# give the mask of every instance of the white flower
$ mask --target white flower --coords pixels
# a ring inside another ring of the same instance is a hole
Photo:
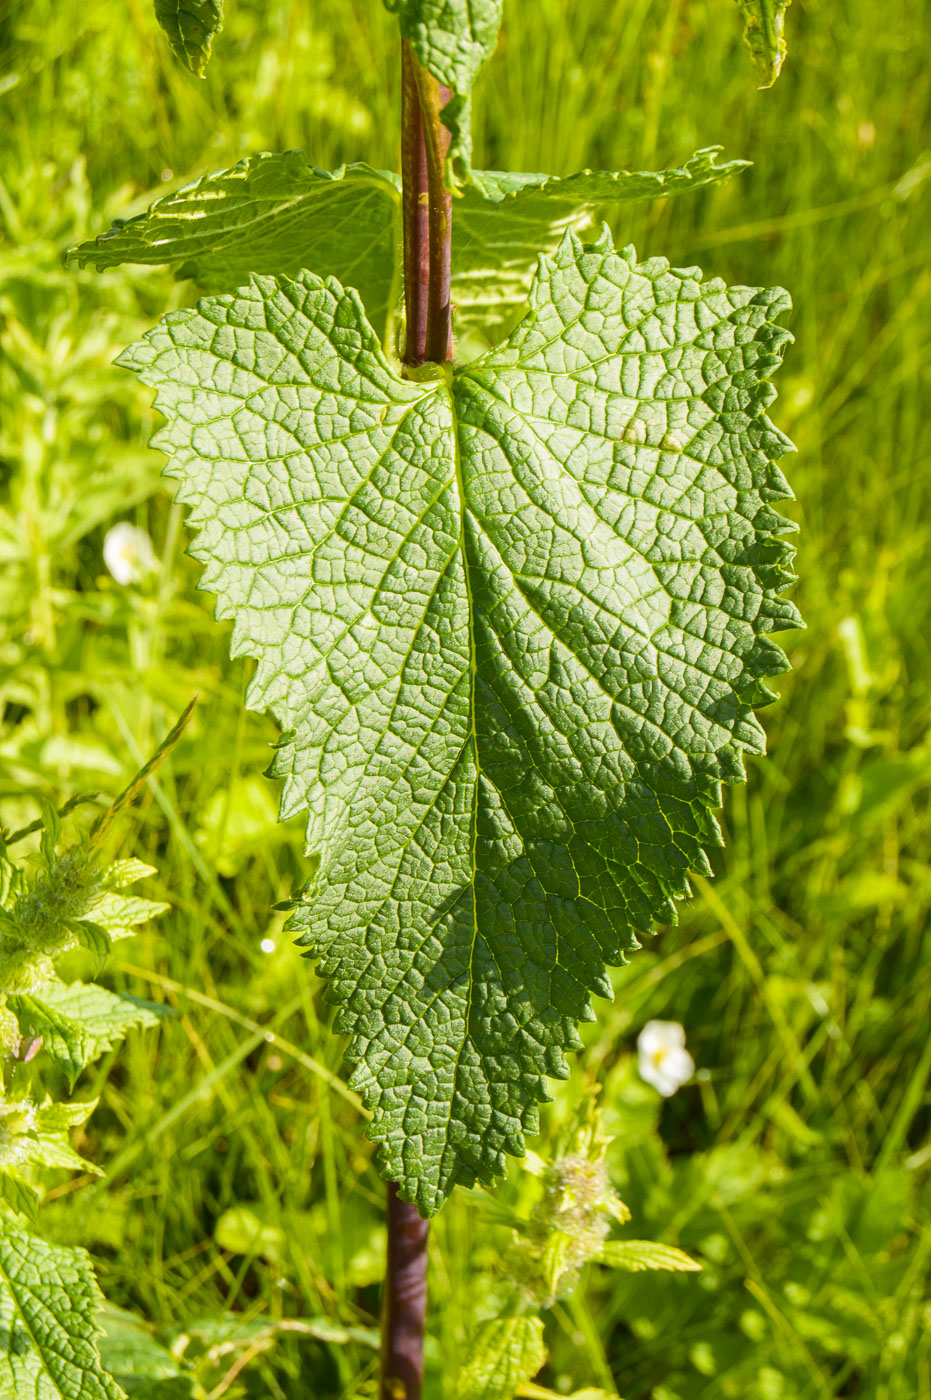
[[[685,1031],[680,1023],[651,1020],[642,1029],[637,1039],[638,1055],[638,1067],[641,1078],[654,1087],[665,1097],[669,1097],[691,1078],[695,1070],[694,1060],[685,1048]]]
[[[104,540],[103,555],[105,565],[117,583],[123,585],[139,581],[157,568],[157,561],[150,536],[143,530],[125,521],[117,524],[109,530]]]

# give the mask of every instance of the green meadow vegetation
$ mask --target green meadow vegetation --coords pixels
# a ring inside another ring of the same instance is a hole
[[[682,198],[603,210],[616,242],[739,285],[786,287],[795,302],[773,418],[798,449],[786,462],[799,526],[796,601],[808,628],[781,635],[793,667],[763,715],[770,757],[748,762],[748,785],[726,789],[714,879],[694,877],[692,900],[619,970],[542,1118],[542,1131],[493,1192],[458,1189],[432,1225],[425,1397],[454,1400],[578,1393],[638,1400],[931,1400],[931,959],[928,791],[931,786],[931,438],[930,79],[922,43],[928,7],[795,0],[785,17],[789,51],[778,83],[759,91],[732,0],[508,0],[499,46],[476,84],[475,167],[568,173],[581,169],[664,169],[713,144],[753,167]],[[74,269],[62,253],[183,184],[257,150],[301,149],[321,169],[358,159],[393,170],[400,138],[396,21],[376,0],[232,4],[203,81],[174,62],[148,2],[8,0],[0,15],[0,703],[0,827],[9,836],[77,796],[95,796],[63,817],[64,841],[78,844],[198,695],[189,727],[108,836],[113,855],[153,868],[138,887],[162,912],[103,957],[93,944],[66,953],[60,973],[157,1005],[82,1070],[73,1097],[100,1104],[69,1136],[85,1167],[42,1175],[41,1231],[51,1246],[86,1246],[106,1302],[103,1360],[128,1395],[145,1400],[351,1400],[377,1393],[379,1288],[384,1271],[384,1191],[329,1003],[275,908],[307,878],[301,818],[278,825],[275,784],[264,778],[277,730],[242,706],[251,663],[229,659],[229,624],[215,622],[159,452],[145,446],[160,422],[148,390],[112,361],[169,310],[194,305],[197,291],[162,268]],[[509,1383],[475,1368],[476,1338],[519,1297],[545,1324]],[[665,1099],[638,1072],[637,1034],[655,1020],[681,1024],[697,1072]],[[617,1264],[624,1241],[650,1240],[685,1252],[701,1270],[624,1272],[601,1247],[609,1220]],[[554,1186],[567,1159],[592,1164],[592,1197],[573,1215]],[[540,1259],[543,1219],[566,1226],[560,1259]],[[53,1098],[66,1097],[69,1075],[53,1064],[36,1071]]]

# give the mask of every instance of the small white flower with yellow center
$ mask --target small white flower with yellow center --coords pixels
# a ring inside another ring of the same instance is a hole
[[[122,585],[137,582],[157,568],[157,561],[151,539],[145,531],[125,521],[113,526],[106,535],[103,548],[104,563],[116,582]]]
[[[642,1029],[637,1039],[639,1073],[642,1079],[656,1088],[662,1096],[669,1097],[691,1078],[695,1070],[695,1063],[685,1047],[685,1031],[681,1023],[651,1020]]]

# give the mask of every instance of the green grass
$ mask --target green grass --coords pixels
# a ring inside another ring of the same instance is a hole
[[[626,1277],[591,1268],[577,1293],[547,1314],[550,1386],[614,1385],[627,1400],[931,1399],[931,1185],[931,960],[928,792],[931,787],[931,434],[929,430],[929,79],[920,6],[795,0],[788,14],[789,59],[775,88],[759,92],[729,0],[510,0],[501,48],[482,79],[476,106],[476,157],[489,166],[547,170],[665,165],[715,141],[755,166],[727,187],[623,215],[616,236],[733,282],[786,285],[797,306],[775,416],[800,449],[786,465],[798,497],[800,605],[809,629],[787,638],[794,670],[767,716],[771,754],[725,802],[726,845],[714,882],[697,881],[694,902],[621,972],[535,1147],[544,1154],[584,1085],[600,1080],[615,1184],[634,1211],[634,1234],[678,1242],[705,1262],[703,1275]],[[226,660],[226,629],[214,623],[148,439],[155,422],[146,394],[110,361],[161,314],[193,294],[158,270],[75,274],[60,267],[60,251],[175,184],[255,150],[302,145],[321,167],[356,158],[394,167],[398,132],[392,20],[377,0],[234,1],[205,82],[173,65],[143,0],[89,0],[81,6],[11,0],[0,18],[0,218],[0,702],[0,796],[5,827],[34,814],[35,793],[115,792],[196,690],[201,699],[192,729],[125,829],[125,846],[160,868],[148,892],[174,910],[115,956],[104,976],[178,1008],[166,1029],[139,1034],[82,1080],[82,1097],[102,1096],[82,1149],[109,1170],[104,1182],[58,1181],[42,1217],[58,1239],[90,1246],[107,1296],[171,1331],[222,1311],[372,1325],[377,1315],[382,1192],[320,987],[270,910],[301,877],[301,829],[277,827],[266,767],[273,726],[242,711],[246,666]],[[476,1319],[495,1311],[506,1232],[485,1227],[474,1196],[455,1199],[434,1228],[429,1397],[446,1395]],[[239,1366],[234,1352],[204,1371],[215,1398],[344,1400],[374,1394],[373,1351],[291,1336]],[[682,1021],[701,1076],[664,1105],[639,1082],[631,1057],[638,1027],[651,1016]],[[109,524],[128,517],[151,530],[162,565],[156,581],[121,589],[105,573],[100,548]],[[236,1251],[217,1221],[243,1202],[268,1226],[251,1251]],[[514,1204],[524,1190],[518,1165],[498,1198]]]

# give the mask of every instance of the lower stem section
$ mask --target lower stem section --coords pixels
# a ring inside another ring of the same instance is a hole
[[[427,1294],[427,1247],[428,1225],[413,1206],[401,1200],[395,1184],[389,1181],[387,1191],[387,1262],[383,1304],[380,1400],[420,1400],[423,1381],[423,1357]]]

